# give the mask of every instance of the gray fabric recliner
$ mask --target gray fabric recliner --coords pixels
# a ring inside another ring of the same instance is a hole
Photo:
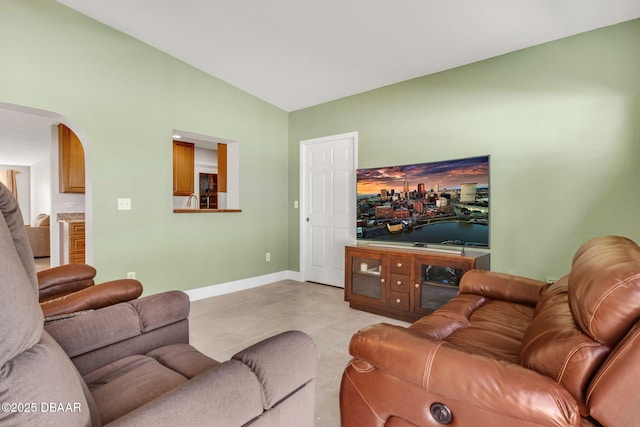
[[[189,298],[181,291],[166,292],[80,314],[44,325],[44,318],[38,302],[38,287],[33,259],[17,204],[6,188],[0,184],[0,320],[0,403],[0,426],[125,426],[201,425],[212,426],[313,426],[314,391],[317,362],[317,349],[309,336],[299,331],[288,331],[260,342],[236,354],[231,360],[220,363],[204,355],[188,344]]]

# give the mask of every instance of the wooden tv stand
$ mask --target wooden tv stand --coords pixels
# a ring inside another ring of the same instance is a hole
[[[357,309],[405,321],[412,322],[432,312],[445,303],[457,293],[460,279],[470,269],[490,270],[490,254],[476,250],[465,249],[463,255],[419,247],[368,244],[345,247],[345,300],[349,302],[351,308]]]

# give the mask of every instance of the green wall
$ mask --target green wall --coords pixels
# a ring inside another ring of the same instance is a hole
[[[287,113],[114,30],[85,17],[51,0],[0,0],[0,102],[41,109],[57,113],[68,119],[81,136],[92,171],[90,181],[92,194],[94,261],[101,281],[124,277],[127,271],[136,271],[148,294],[170,289],[190,289],[288,270],[287,182],[288,118]],[[173,214],[172,209],[172,132],[173,128],[240,141],[240,213],[214,214]],[[133,210],[116,211],[117,197],[131,197]],[[266,251],[271,252],[271,263],[264,262]]]
[[[289,118],[289,200],[299,199],[299,140],[353,131],[359,131],[358,167],[369,167],[431,161],[488,154],[491,158],[491,237],[492,269],[540,278],[556,277],[568,271],[572,255],[580,243],[592,237],[605,234],[622,234],[640,242],[640,200],[637,189],[640,181],[640,19],[516,52],[437,74],[412,80],[292,113]],[[289,208],[289,269],[296,270],[299,264],[299,236],[298,211]]]
[[[567,271],[573,251],[587,238],[604,234],[623,234],[640,242],[638,185],[640,178],[640,19],[295,112],[289,114],[135,40],[49,0],[0,0],[0,102],[53,111],[68,119],[83,138],[92,174],[90,181],[92,195],[94,259],[101,281],[122,277],[129,271],[136,271],[148,294],[168,289],[189,289],[299,268],[299,211],[293,209],[293,200],[299,200],[299,140],[352,131],[359,131],[359,167],[367,167],[491,154],[492,218],[492,269],[542,278],[555,277]],[[171,132],[173,128],[240,141],[240,214],[173,214],[172,209]],[[117,197],[131,197],[134,210],[125,212],[115,210]],[[270,264],[263,260],[267,250],[273,255]]]

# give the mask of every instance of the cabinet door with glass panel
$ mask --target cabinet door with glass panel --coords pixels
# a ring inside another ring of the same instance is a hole
[[[463,274],[474,267],[474,260],[462,257],[451,257],[443,258],[435,256],[427,256],[425,257],[416,257],[415,263],[414,280],[414,312],[422,314],[428,314],[439,308],[447,302],[459,292],[459,284]]]
[[[351,252],[347,259],[345,283],[345,299],[351,302],[364,302],[370,304],[375,304],[384,305],[387,295],[386,287],[388,266],[388,257],[380,254],[361,252],[356,251]]]

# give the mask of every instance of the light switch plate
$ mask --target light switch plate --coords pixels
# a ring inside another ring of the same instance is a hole
[[[117,201],[118,210],[131,210],[131,199],[129,198],[118,198]]]

